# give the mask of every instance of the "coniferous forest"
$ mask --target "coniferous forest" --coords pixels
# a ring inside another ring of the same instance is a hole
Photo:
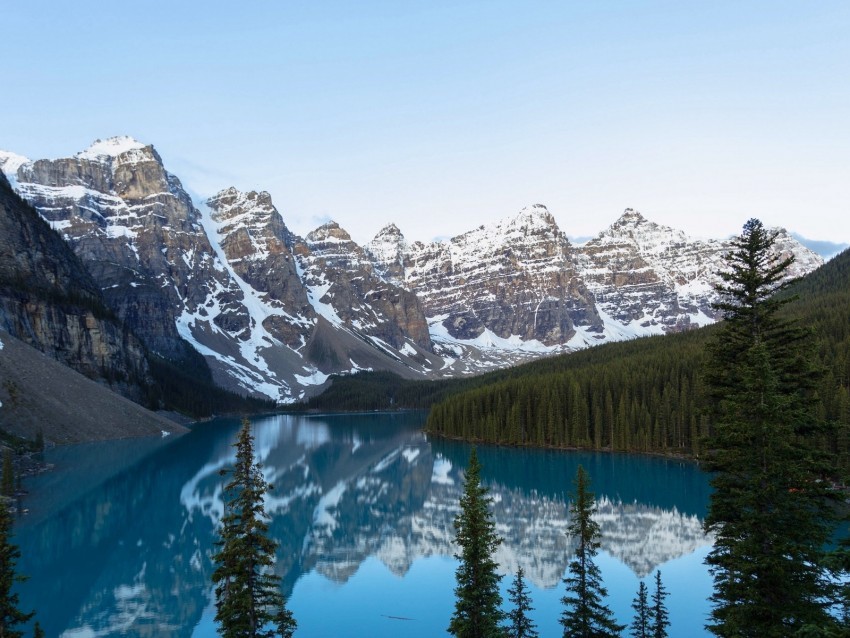
[[[706,345],[717,331],[717,325],[687,332],[609,344],[566,355],[561,355],[468,379],[437,381],[409,381],[383,371],[336,378],[328,390],[301,406],[313,410],[431,409],[426,427],[431,434],[499,444],[600,449],[700,456],[710,429],[703,376]],[[850,251],[844,252],[782,293],[796,298],[781,309],[783,314],[810,328],[815,358],[822,371],[817,390],[819,418],[835,427],[822,443],[834,452],[850,452]],[[848,454],[838,455],[847,464]]]
[[[703,371],[706,345],[717,330],[716,326],[680,334],[607,345],[574,354],[556,357],[478,380],[477,386],[451,393],[431,407],[426,429],[433,434],[502,444],[586,448],[638,452],[671,453],[699,456],[703,450],[705,437],[710,434],[710,420],[706,407]],[[816,391],[818,402],[817,415],[823,422],[834,426],[829,435],[822,435],[822,444],[846,461],[850,445],[850,251],[846,251],[782,293],[796,297],[782,309],[783,314],[809,328],[816,361],[822,372]]]

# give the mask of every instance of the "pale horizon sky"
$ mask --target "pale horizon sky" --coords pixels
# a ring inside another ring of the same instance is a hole
[[[34,159],[70,156],[100,138],[127,134],[156,147],[167,166],[193,195],[208,196],[225,187],[269,191],[288,226],[300,235],[333,218],[362,244],[388,222],[397,223],[409,241],[453,236],[538,203],[546,204],[565,233],[575,236],[595,235],[631,206],[650,219],[704,238],[735,235],[750,216],[818,240],[850,241],[850,2],[608,2],[471,0],[418,2],[308,2],[102,3],[29,0],[5,5],[1,23],[4,100],[0,100],[0,147]]]

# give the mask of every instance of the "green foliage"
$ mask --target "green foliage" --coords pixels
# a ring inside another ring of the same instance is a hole
[[[444,398],[433,405],[425,428],[432,434],[501,444],[602,449],[636,452],[680,453],[700,457],[704,454],[704,439],[712,434],[712,415],[705,410],[705,383],[702,376],[707,342],[722,328],[717,325],[684,333],[609,344],[462,381],[442,387]],[[846,251],[792,286],[780,298],[795,292],[796,298],[779,304],[777,316],[811,326],[815,368],[825,371],[815,389],[819,402],[816,406],[818,420],[832,425],[831,429],[810,433],[822,448],[833,453],[834,472],[850,472],[850,251]]]
[[[667,638],[668,634],[666,629],[670,626],[669,615],[665,602],[668,592],[664,587],[662,582],[660,570],[657,570],[655,580],[655,589],[652,596],[651,619],[651,638]]]
[[[225,487],[226,500],[217,553],[212,557],[218,566],[211,577],[215,587],[217,613],[215,619],[221,625],[221,635],[227,638],[269,638],[276,635],[290,637],[296,628],[296,622],[286,607],[280,588],[280,578],[272,572],[277,543],[269,538],[263,501],[265,494],[271,487],[263,477],[261,465],[254,462],[253,439],[250,422],[244,418],[236,444],[236,461],[230,482]]]
[[[33,638],[45,638],[45,634],[38,621],[36,621],[34,625],[33,632]]]
[[[499,587],[501,576],[497,574],[497,564],[494,559],[494,553],[503,540],[496,534],[494,521],[489,509],[492,499],[488,495],[488,489],[480,484],[480,466],[475,448],[473,448],[465,475],[464,492],[460,501],[460,511],[455,519],[455,542],[460,550],[455,556],[460,562],[456,570],[455,607],[448,629],[449,633],[460,638],[502,638],[504,634],[500,624],[505,615],[500,608],[502,602]]]
[[[15,495],[15,467],[12,462],[12,450],[7,448],[3,455],[3,477],[0,481],[0,493],[4,496],[11,497]]]
[[[187,345],[182,359],[178,361],[168,360],[152,353],[147,354],[153,383],[148,387],[147,403],[150,407],[175,410],[196,418],[208,417],[217,414],[270,412],[277,408],[275,402],[241,395],[225,390],[214,384],[210,370],[202,356]]]
[[[823,569],[823,550],[834,530],[835,494],[824,479],[833,469],[817,438],[821,434],[816,413],[817,372],[808,355],[809,333],[780,311],[792,298],[776,296],[790,261],[770,256],[776,233],[767,232],[758,220],[749,220],[727,259],[728,271],[723,274],[722,298],[718,305],[726,318],[708,350],[710,356],[706,372],[714,426],[706,467],[716,473],[705,530],[715,534],[715,544],[706,560],[715,582],[709,629],[718,636],[788,637],[808,624],[826,627],[833,622],[826,609],[832,585]]]
[[[4,453],[2,471],[2,479],[0,479],[0,494],[6,497],[10,497],[14,496],[15,490],[15,478],[13,460],[13,454],[11,449],[6,449]]]
[[[405,409],[423,409],[444,398],[454,391],[458,391],[462,382],[467,380],[417,381],[404,379],[393,373],[385,371],[366,372],[349,375],[333,376],[329,387],[321,394],[310,398],[298,407],[303,410],[324,411],[363,411]]]
[[[25,623],[33,616],[34,612],[24,613],[18,608],[19,602],[18,594],[12,591],[15,583],[22,582],[25,578],[15,573],[16,564],[21,555],[18,547],[11,542],[11,535],[12,521],[7,508],[5,499],[0,498],[0,635],[4,638],[19,638],[23,636],[23,632],[15,628],[19,625]]]
[[[536,629],[536,625],[529,616],[529,612],[533,611],[528,590],[525,584],[523,567],[519,566],[512,585],[508,590],[509,598],[513,608],[507,614],[509,622],[507,632],[508,638],[535,638],[539,635]]]
[[[432,407],[426,426],[428,432],[453,437],[512,445],[528,445],[564,448],[571,447],[645,452],[694,453],[698,451],[698,442],[706,426],[697,409],[702,390],[699,374],[703,353],[702,335],[696,331],[667,337],[656,337],[619,344],[612,344],[537,363],[534,367],[516,369],[513,376],[453,395]]]
[[[575,555],[568,568],[568,575],[564,580],[567,590],[562,602],[566,608],[562,614],[560,621],[564,628],[563,638],[600,638],[617,637],[624,628],[615,622],[612,612],[603,602],[608,593],[602,582],[601,572],[594,560],[600,546],[600,527],[592,518],[596,511],[595,496],[589,489],[589,476],[580,464],[575,481],[576,491],[570,509],[571,517],[567,533],[576,544]]]
[[[648,601],[648,590],[644,582],[640,581],[637,594],[631,605],[635,612],[630,629],[633,638],[651,638],[651,613]]]

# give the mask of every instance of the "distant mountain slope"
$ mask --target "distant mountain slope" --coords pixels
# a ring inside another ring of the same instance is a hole
[[[815,240],[804,237],[798,233],[791,233],[792,237],[811,250],[825,259],[830,259],[850,247],[850,245],[843,243],[837,243],[821,240]]]
[[[159,436],[163,433],[176,433],[186,431],[183,427],[150,411],[96,383],[4,332],[0,332],[0,429],[31,441],[39,430],[47,441],[60,444],[137,436]]]

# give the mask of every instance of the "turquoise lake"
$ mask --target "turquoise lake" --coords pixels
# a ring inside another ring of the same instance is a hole
[[[254,419],[256,455],[274,489],[267,500],[271,534],[279,544],[276,569],[298,624],[297,637],[445,637],[454,602],[453,519],[457,511],[469,445],[428,438],[421,432],[423,413],[388,414],[312,416],[273,416]],[[14,539],[23,553],[17,569],[30,579],[18,587],[23,609],[35,608],[48,637],[85,638],[120,636],[216,636],[210,574],[225,479],[218,472],[232,464],[238,420],[219,420],[196,425],[189,434],[156,440],[131,440],[52,449],[45,456],[55,470],[26,481],[28,514],[17,520]],[[541,636],[561,636],[563,579],[571,554],[571,542],[565,534],[573,478],[580,463],[588,470],[597,500],[602,546],[598,559],[609,594],[607,601],[621,623],[631,623],[631,604],[641,579],[650,586],[658,568],[669,593],[670,637],[688,638],[708,635],[704,628],[712,582],[703,562],[712,542],[701,531],[710,492],[707,475],[691,462],[640,456],[484,447],[478,449],[483,481],[490,488],[497,530],[504,540],[497,557],[504,573],[503,596],[518,565],[524,567],[535,609],[533,614]]]

